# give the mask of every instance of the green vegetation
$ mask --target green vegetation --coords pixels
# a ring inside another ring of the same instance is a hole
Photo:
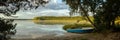
[[[39,24],[41,21],[43,24],[65,24],[65,26],[62,28],[65,30],[67,29],[81,28],[81,27],[93,27],[93,25],[89,22],[84,17],[81,16],[68,17],[68,16],[58,16],[56,17],[56,16],[42,16],[42,17],[34,17],[34,21],[35,23]],[[120,28],[120,25],[119,24],[120,24],[120,18],[119,17],[116,19],[115,24],[117,28]],[[93,21],[93,17],[92,16],[91,17],[89,17],[91,21]],[[78,20],[80,21],[77,23]],[[42,19],[44,19],[43,21]],[[101,25],[102,26],[102,25]],[[102,28],[102,27],[101,27]],[[104,28],[104,27],[103,28]]]
[[[95,28],[96,32],[101,32],[107,30],[108,30],[115,31],[113,30],[117,27],[116,26],[115,22],[116,18],[120,17],[120,9],[119,11],[120,7],[120,4],[119,6],[120,2],[119,0],[64,0],[62,1],[66,2],[66,4],[70,6],[70,14],[72,15],[76,13],[78,13],[85,17]],[[92,15],[93,14],[94,21],[93,19],[93,21],[90,19],[88,14],[90,11]]]
[[[90,24],[67,24],[69,25],[65,25],[63,28],[64,30],[71,29],[76,29],[77,28],[78,29],[84,27],[94,27]]]
[[[34,17],[34,20],[38,20],[36,19],[41,20],[85,20],[84,17],[80,16],[76,16],[72,17],[68,16],[43,16],[39,17]],[[90,18],[93,19],[92,15]]]
[[[79,23],[71,24],[64,25],[63,29],[65,30],[69,29],[73,29],[85,27],[94,27],[87,21],[81,20]],[[116,26],[114,27],[116,27],[115,30],[120,30],[120,20],[117,19],[115,23]]]
[[[70,24],[64,25],[63,29],[65,30],[69,29],[73,29],[78,28],[78,29],[84,27],[93,27],[93,25],[92,25],[87,21],[81,20],[83,21],[81,21],[78,23]]]
[[[20,9],[25,10],[35,9],[39,7],[41,4],[42,6],[47,3],[48,3],[48,1],[40,0],[31,0],[33,1],[27,0],[0,0],[0,14],[2,14],[6,17],[13,17],[10,15],[15,15]],[[4,17],[0,17],[0,40],[9,40],[10,39],[10,35],[13,34],[17,33],[16,32],[16,29],[15,28],[17,24],[15,24],[13,23],[14,19],[5,19]],[[26,20],[25,18],[24,20]],[[32,5],[31,6],[31,4],[32,4]],[[23,5],[24,5],[24,6],[23,7]],[[35,5],[37,6],[34,6]],[[26,8],[26,6],[27,6],[27,7]],[[28,9],[28,7],[29,7],[29,8]],[[18,18],[18,20],[19,20],[19,19]],[[22,18],[22,20],[23,20],[23,19]]]
[[[39,24],[72,24],[76,23],[77,20],[33,20],[34,23]]]
[[[85,22],[87,21],[84,17],[80,16],[72,16],[74,17],[66,16],[42,16],[40,17],[34,17],[33,21],[35,22],[33,23],[40,24],[38,23],[42,24],[40,23],[45,24],[70,24],[81,23],[85,25],[87,24],[84,24],[89,22]],[[93,19],[93,17],[91,16],[89,16],[92,21]],[[89,24],[90,24],[91,23],[89,23]]]

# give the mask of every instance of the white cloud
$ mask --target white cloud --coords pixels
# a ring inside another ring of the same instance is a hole
[[[24,12],[16,14],[16,15],[20,17],[17,18],[28,18],[28,19],[38,16],[69,16],[68,12],[69,13],[70,12],[66,9],[58,10],[54,10],[50,9],[48,10],[47,8],[47,10],[36,12],[31,12],[27,11],[29,12]]]
[[[51,2],[44,7],[41,7],[37,8],[39,9],[26,11],[22,12],[24,11],[20,11],[15,15],[20,16],[17,18],[28,18],[28,19],[32,18],[36,16],[69,16],[68,12],[69,14],[68,6],[64,3],[57,3],[58,0],[51,0]],[[56,4],[55,5],[55,3],[56,3]]]
[[[55,3],[57,3],[57,0],[51,0]]]

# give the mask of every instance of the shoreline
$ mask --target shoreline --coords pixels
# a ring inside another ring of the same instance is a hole
[[[75,38],[80,37],[86,34],[82,34],[70,33],[66,33],[63,35],[58,36],[52,35],[47,35],[39,37],[33,38],[19,38],[21,39],[17,38],[13,38],[9,40],[62,40],[69,39],[70,40],[71,38]]]
[[[13,40],[120,40],[120,32],[114,32],[112,33],[89,33],[81,34],[69,33],[65,34],[67,35],[59,36],[52,36],[54,35],[49,36],[45,36],[36,38],[22,39],[10,39]]]

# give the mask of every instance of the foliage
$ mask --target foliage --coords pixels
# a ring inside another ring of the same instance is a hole
[[[17,14],[15,13],[17,12],[21,9],[22,10],[23,9],[24,10],[37,9],[40,5],[44,5],[44,4],[48,3],[48,1],[42,0],[0,0],[0,13],[4,14],[5,15],[9,16],[13,14]]]
[[[69,25],[64,25],[63,28],[65,30],[70,29],[74,29],[79,28],[77,29],[84,27],[94,27],[90,24],[67,24]]]
[[[48,1],[42,0],[0,0],[0,14],[4,14],[2,15],[9,17],[16,14],[18,11],[23,10],[27,10],[36,9],[40,6],[42,5],[43,7],[47,2],[48,4]],[[14,31],[17,31],[15,29],[16,23],[14,26],[13,21],[15,20],[9,19],[0,18],[0,40],[8,40],[6,36],[12,33],[12,34],[16,34],[15,33]],[[12,30],[12,31],[11,32],[11,30]],[[13,32],[14,32],[14,33],[13,33]]]
[[[15,20],[7,20],[0,18],[0,40],[8,40],[10,37],[7,35],[15,35],[16,31],[15,27],[16,27],[17,24],[15,23],[14,25],[13,22]]]
[[[85,16],[86,19],[94,26],[96,30],[100,31],[104,30],[102,31],[107,30],[113,30],[115,26],[115,19],[120,16],[120,9],[119,11],[120,7],[119,3],[120,5],[120,0],[64,0],[66,3],[67,4],[69,5],[70,9],[71,12],[69,13],[74,13],[72,14],[77,13],[78,13],[84,16]],[[91,12],[92,13],[94,18],[94,22],[92,22],[88,16],[89,16],[88,12]]]
[[[55,16],[43,16],[39,17],[34,17],[34,19],[43,20],[86,20],[81,16],[75,16],[71,17],[67,16],[57,16],[59,17]],[[92,21],[93,19],[93,17],[89,16],[91,19]]]
[[[98,14],[94,15],[95,21],[94,19],[96,26],[97,24],[96,28],[99,30],[107,29],[110,30],[115,28],[115,22],[116,18],[120,16],[119,12],[117,11],[120,11],[119,9],[120,9],[119,3],[120,5],[119,1],[120,3],[120,1],[116,0],[115,1],[111,0],[106,0],[105,4],[101,4],[103,5],[100,10],[99,9],[96,13]],[[103,29],[98,29],[101,27],[103,27]]]
[[[10,20],[0,19],[0,32],[9,31],[10,30],[14,30],[16,25],[17,24],[13,25],[12,25],[14,20]]]

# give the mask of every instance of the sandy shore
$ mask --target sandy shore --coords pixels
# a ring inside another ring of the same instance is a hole
[[[116,33],[112,32],[114,33],[92,33],[84,34],[80,34],[68,33],[64,35],[60,36],[56,36],[52,35],[40,37],[34,38],[29,38],[19,39],[15,38],[10,40],[120,40],[120,32],[114,32]]]
[[[64,35],[58,36],[52,35],[48,35],[40,37],[28,38],[23,38],[21,39],[17,38],[13,38],[9,40],[81,40],[79,39],[82,35],[83,36],[86,34],[81,34],[71,33],[67,33]]]

